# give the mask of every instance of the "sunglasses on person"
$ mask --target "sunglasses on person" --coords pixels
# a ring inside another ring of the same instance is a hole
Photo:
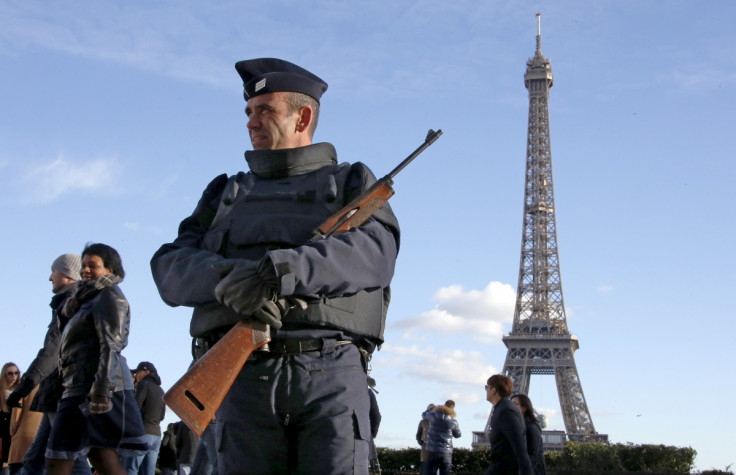
[[[9,371],[5,373],[8,376],[18,375],[21,373],[18,371]]]

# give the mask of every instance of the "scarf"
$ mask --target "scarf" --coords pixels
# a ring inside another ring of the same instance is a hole
[[[62,315],[69,319],[75,315],[82,304],[95,297],[98,293],[107,288],[122,282],[122,278],[114,274],[108,274],[95,279],[80,281],[77,282],[72,295],[66,300],[62,311]]]

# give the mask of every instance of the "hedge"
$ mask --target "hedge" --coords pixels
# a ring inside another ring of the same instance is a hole
[[[592,442],[567,442],[563,450],[546,452],[545,456],[548,475],[556,475],[605,473],[610,475],[639,473],[651,475],[658,474],[690,474],[697,451],[689,447],[677,447],[661,445],[646,445],[598,443]],[[418,448],[397,449],[378,448],[377,453],[383,475],[398,474],[418,474],[420,470],[420,452]],[[490,452],[488,448],[474,450],[458,448],[453,451],[453,474],[474,474],[481,473],[490,465]],[[709,471],[704,473],[713,474],[717,473],[728,474],[732,472]]]

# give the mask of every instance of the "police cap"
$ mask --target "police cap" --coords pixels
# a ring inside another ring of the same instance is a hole
[[[244,82],[244,95],[246,100],[262,94],[276,92],[295,92],[307,94],[319,102],[320,97],[326,90],[328,86],[322,79],[310,72],[294,64],[284,60],[273,58],[260,58],[236,62],[235,67]]]

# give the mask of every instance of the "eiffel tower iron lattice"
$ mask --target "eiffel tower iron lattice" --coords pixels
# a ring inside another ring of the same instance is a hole
[[[502,339],[508,350],[502,373],[512,378],[515,393],[529,394],[531,375],[554,375],[568,440],[583,441],[606,441],[608,436],[596,433],[587,405],[573,355],[579,347],[578,339],[568,331],[561,282],[557,241],[548,107],[549,91],[554,82],[550,62],[542,53],[541,44],[540,14],[537,14],[536,54],[528,60],[524,81],[529,94],[529,107],[523,228],[519,278],[512,331]]]

